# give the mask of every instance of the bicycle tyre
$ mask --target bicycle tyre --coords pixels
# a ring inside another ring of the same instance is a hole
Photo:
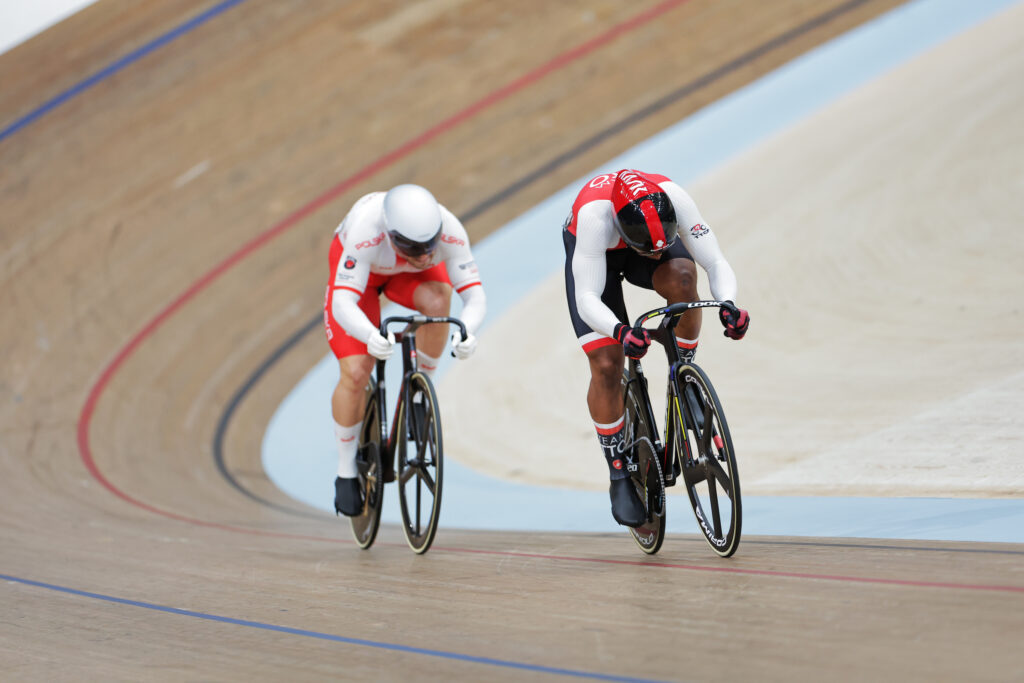
[[[368,400],[363,419],[357,451],[356,461],[359,478],[364,497],[364,507],[361,515],[350,518],[352,532],[356,542],[361,549],[368,549],[373,543],[379,529],[385,480],[384,482],[381,450],[387,446],[381,444],[380,439],[378,402],[376,392],[372,391]]]
[[[443,481],[443,442],[438,402],[431,380],[422,372],[412,372],[407,382],[397,417],[396,444],[398,470],[396,480],[398,485],[404,531],[410,548],[418,554],[426,553],[432,543],[436,534],[441,504]]]
[[[682,400],[673,402],[673,428],[672,443],[682,467],[681,475],[699,527],[712,550],[721,557],[729,557],[735,553],[740,540],[742,524],[742,508],[739,478],[731,436],[720,401],[706,373],[696,365],[688,364],[680,367],[675,377],[675,396]]]
[[[648,418],[648,413],[641,394],[636,387],[637,378],[631,378],[629,372],[625,370],[623,378],[626,428],[637,458],[637,471],[631,475],[631,479],[647,511],[647,520],[639,527],[629,529],[632,538],[644,553],[652,555],[658,552],[664,540],[666,525],[666,497],[663,473],[659,457],[654,447],[655,431]]]

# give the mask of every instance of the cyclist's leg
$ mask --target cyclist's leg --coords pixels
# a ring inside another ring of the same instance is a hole
[[[654,290],[670,304],[695,301],[699,298],[697,290],[697,274],[694,262],[686,258],[673,258],[658,265],[653,274],[652,281]],[[695,341],[699,336],[701,325],[701,309],[693,309],[682,315],[675,328],[676,337]]]
[[[617,341],[594,331],[580,317],[575,300],[575,286],[571,265],[576,238],[564,229],[563,234],[566,252],[565,282],[570,319],[579,342],[588,359],[591,375],[587,398],[588,405],[602,452],[609,468],[612,515],[619,524],[632,527],[640,526],[646,520],[646,511],[629,478],[629,466],[634,459],[630,446],[624,416],[624,401],[621,381],[624,362],[623,348]],[[623,255],[610,252],[607,258],[608,269],[602,301],[622,322],[627,320],[621,285],[621,264]]]
[[[332,396],[332,414],[336,423],[340,425],[357,425],[362,419],[365,406],[366,390],[376,360],[371,356],[364,354],[346,356],[338,359],[340,374],[339,379]]]
[[[452,290],[445,265],[440,264],[425,270],[412,273],[403,273],[391,278],[385,287],[384,293],[391,301],[429,316],[448,316],[450,312]],[[416,332],[418,367],[429,375],[434,371],[447,342],[449,324],[430,324],[419,328]]]
[[[337,424],[344,426],[351,426],[361,419],[365,405],[365,390],[374,366],[374,360],[368,353],[365,343],[350,336],[335,319],[333,313],[334,288],[329,287],[325,300],[324,322],[326,335],[331,349],[339,363],[339,380],[332,397],[332,413]],[[379,291],[384,282],[377,276],[371,276],[364,293],[358,303],[359,308],[376,327],[380,321],[380,308]]]
[[[437,281],[427,281],[419,284],[415,289],[413,295],[413,302],[416,309],[427,316],[446,316],[450,315],[452,288],[449,283]],[[446,324],[432,324],[421,327],[417,332],[417,349],[419,354],[424,355],[432,361],[431,365],[436,366],[436,359],[439,359],[446,345],[450,326]],[[420,358],[421,368],[424,359]]]
[[[657,260],[634,255],[629,261],[625,270],[625,276],[628,281],[646,289],[652,289],[665,299],[668,304],[698,300],[696,265],[681,240],[677,239]],[[686,360],[692,359],[696,351],[701,325],[701,313],[699,309],[689,311],[681,316],[674,330],[681,357]]]
[[[599,346],[586,352],[590,368],[591,378],[587,395],[587,401],[591,416],[595,423],[603,425],[619,421],[623,415],[623,401],[622,376],[624,361],[624,353],[621,344]]]
[[[639,527],[646,519],[646,510],[629,477],[637,468],[637,462],[624,412],[624,399],[622,385],[624,353],[620,344],[600,346],[587,352],[591,375],[587,399],[601,448],[609,469],[611,506],[613,516],[618,523],[630,527]]]
[[[332,416],[334,420],[335,441],[338,454],[335,507],[340,512],[347,515],[357,515],[363,509],[357,480],[358,472],[355,460],[366,395],[365,391],[375,360],[368,355],[365,344],[350,336],[334,318],[332,302],[335,290],[329,283],[325,299],[324,323],[327,339],[339,365],[339,379],[332,395]],[[374,324],[379,324],[379,293],[375,282],[369,282],[365,292],[359,303],[360,308]]]

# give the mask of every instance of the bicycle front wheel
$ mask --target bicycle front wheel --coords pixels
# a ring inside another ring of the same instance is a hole
[[[637,469],[631,473],[631,479],[647,511],[647,520],[640,526],[629,530],[634,540],[644,553],[656,554],[664,541],[666,525],[666,504],[664,478],[660,460],[654,446],[655,428],[650,422],[647,404],[637,384],[642,378],[632,377],[627,370],[623,378],[625,402],[625,418],[628,437],[631,441],[632,454],[636,461]]]
[[[680,367],[674,381],[673,428],[672,442],[682,467],[682,477],[700,529],[714,552],[723,557],[728,557],[735,553],[740,540],[742,516],[739,479],[731,437],[721,404],[708,377],[698,366],[690,364]]]
[[[397,445],[398,467],[397,480],[405,533],[409,546],[420,555],[428,550],[435,537],[440,510],[443,478],[443,448],[440,416],[436,394],[429,378],[420,371],[409,375],[397,417]]]
[[[381,443],[379,421],[379,409],[376,392],[372,390],[365,410],[357,451],[356,462],[359,480],[364,498],[364,506],[361,515],[350,518],[353,536],[360,547],[367,550],[373,543],[379,528],[382,507],[384,484],[382,461],[382,449],[387,447]]]

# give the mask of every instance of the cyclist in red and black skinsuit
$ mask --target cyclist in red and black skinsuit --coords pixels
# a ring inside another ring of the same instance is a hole
[[[640,359],[651,345],[648,333],[631,329],[623,302],[622,280],[656,292],[670,303],[698,300],[696,262],[706,271],[714,299],[736,301],[736,276],[718,246],[717,239],[700,214],[692,198],[679,185],[662,175],[627,169],[592,177],[578,194],[562,232],[566,252],[565,279],[569,311],[575,333],[589,361],[591,377],[587,401],[609,469],[612,515],[619,524],[636,528],[645,521],[645,509],[629,479],[629,470],[636,467],[630,435],[626,434],[621,379],[625,355]],[[674,330],[682,358],[691,360],[696,351],[701,322],[699,309],[684,313]],[[734,315],[720,308],[720,318],[728,338],[742,339],[751,320],[745,309]]]

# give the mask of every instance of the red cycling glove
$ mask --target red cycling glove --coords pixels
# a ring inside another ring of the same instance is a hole
[[[723,307],[719,309],[719,316],[722,323],[725,328],[724,335],[730,338],[738,340],[743,338],[748,328],[750,320],[750,316],[746,310],[738,308],[733,312],[727,308]]]
[[[614,329],[614,338],[621,343],[627,356],[636,359],[642,358],[646,354],[647,350],[651,343],[650,335],[645,328],[639,328],[635,329],[623,323],[617,323]]]

